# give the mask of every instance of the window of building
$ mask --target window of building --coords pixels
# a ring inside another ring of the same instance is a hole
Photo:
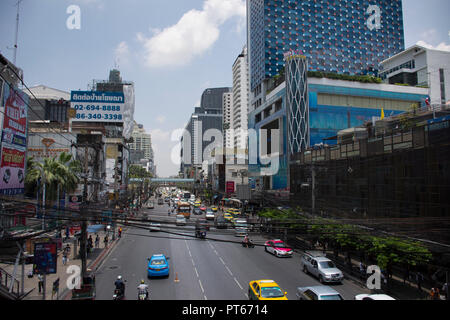
[[[445,69],[439,69],[440,84],[441,96],[441,104],[446,104],[445,87],[444,70]]]

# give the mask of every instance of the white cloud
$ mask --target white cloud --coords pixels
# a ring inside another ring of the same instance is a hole
[[[121,63],[126,64],[128,64],[129,60],[130,51],[128,45],[125,41],[122,41],[116,48],[114,51],[115,58],[115,62],[120,66]]]
[[[422,46],[426,48],[431,49],[445,51],[450,51],[450,44],[447,44],[444,42],[441,43],[436,46],[434,46],[425,42],[421,40],[416,43],[417,45]]]
[[[164,115],[160,115],[155,119],[161,124],[163,124],[165,122],[166,118]]]
[[[220,33],[219,27],[231,18],[236,17],[245,18],[246,12],[246,7],[245,0],[205,0],[202,10],[191,10],[185,13],[176,24],[162,30],[158,29],[150,29],[153,34],[151,38],[147,38],[141,33],[137,35],[137,39],[143,44],[145,51],[145,65],[149,67],[178,66],[187,64],[195,57],[200,55],[212,47],[219,37]]]

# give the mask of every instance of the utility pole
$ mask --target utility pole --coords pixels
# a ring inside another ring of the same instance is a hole
[[[82,218],[80,249],[80,256],[82,263],[82,280],[85,277],[87,269],[86,253],[87,231],[86,210],[88,207],[87,201],[88,195],[87,187],[88,189],[88,168],[89,160],[88,162],[89,150],[89,145],[85,143],[84,147],[85,151],[84,168],[84,178],[83,201],[83,205],[80,211]]]
[[[314,214],[315,210],[315,176],[316,174],[314,165],[312,163],[311,168],[312,182],[311,187],[312,185],[312,193],[311,197],[312,203],[312,214]]]

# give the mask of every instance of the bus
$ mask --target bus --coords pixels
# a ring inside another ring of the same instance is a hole
[[[187,219],[191,218],[190,217],[190,214],[191,210],[190,205],[188,202],[180,201],[177,204],[177,214],[181,214],[182,215]]]

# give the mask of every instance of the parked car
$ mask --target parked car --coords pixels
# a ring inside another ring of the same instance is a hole
[[[300,300],[344,300],[342,296],[334,289],[328,286],[312,286],[310,287],[298,287],[296,293],[297,298]]]
[[[392,297],[388,295],[384,294],[360,294],[355,296],[354,300],[397,300]]]
[[[327,258],[322,252],[314,251],[306,251],[301,257],[301,269],[306,273],[310,273],[319,279],[320,283],[331,282],[342,282],[344,276],[341,270],[339,270],[331,260]]]
[[[228,225],[227,221],[223,216],[219,216],[215,218],[214,225],[217,229],[227,229]]]
[[[177,215],[176,218],[176,225],[179,226],[186,225],[186,217],[185,219],[184,215]]]
[[[265,242],[265,251],[273,254],[278,257],[291,257],[293,256],[293,252],[292,248],[288,247],[283,241],[279,239],[274,239],[276,240],[269,240]]]
[[[279,285],[275,281],[266,279],[267,280],[256,280],[249,282],[248,294],[249,300],[288,300],[286,296],[288,292],[283,292]]]

